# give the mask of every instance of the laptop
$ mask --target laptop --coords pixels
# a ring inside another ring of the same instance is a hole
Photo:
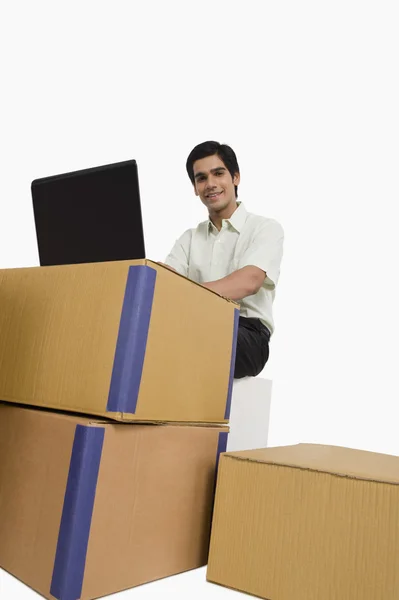
[[[32,198],[40,265],[45,266],[125,260],[145,258],[145,249],[137,166],[135,159],[34,180],[31,185]]]

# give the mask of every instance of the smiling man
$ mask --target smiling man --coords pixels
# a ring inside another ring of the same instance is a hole
[[[187,230],[176,242],[165,262],[173,270],[240,304],[240,313],[235,370],[234,377],[255,376],[261,372],[269,358],[269,341],[274,329],[272,309],[282,256],[284,234],[281,225],[274,220],[247,212],[243,204],[237,200],[240,177],[239,167],[235,153],[229,146],[212,141],[207,141],[195,147],[188,157],[186,166],[189,177],[194,187],[194,191],[208,210],[208,219],[193,229]],[[212,335],[218,335],[216,330]]]

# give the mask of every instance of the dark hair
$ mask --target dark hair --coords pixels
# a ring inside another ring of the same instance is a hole
[[[193,185],[195,185],[194,173],[193,166],[195,161],[211,156],[216,155],[220,158],[228,170],[233,179],[236,173],[239,173],[239,166],[237,160],[236,154],[230,146],[213,141],[206,141],[196,146],[190,153],[187,160],[186,165],[187,172]],[[238,194],[237,187],[235,184],[235,193],[236,199]]]

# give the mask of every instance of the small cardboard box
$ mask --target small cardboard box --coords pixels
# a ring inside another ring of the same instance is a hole
[[[399,600],[399,457],[338,447],[307,444],[298,445],[222,454],[220,460],[207,575],[209,581],[270,600]]]
[[[0,403],[0,566],[46,597],[62,600],[88,600],[205,565],[207,560],[218,454],[226,449],[227,427],[205,426],[126,424],[75,416]]]
[[[215,423],[227,422],[229,418],[239,312],[238,305],[175,273],[149,260],[138,260],[74,265],[0,270],[0,400],[111,418],[124,421],[204,422]]]

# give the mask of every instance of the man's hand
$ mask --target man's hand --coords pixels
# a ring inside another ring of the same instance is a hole
[[[266,276],[265,272],[259,268],[254,266],[246,266],[221,279],[214,281],[202,284],[205,288],[212,290],[220,295],[235,301],[241,300],[246,297],[257,293],[264,281]]]

